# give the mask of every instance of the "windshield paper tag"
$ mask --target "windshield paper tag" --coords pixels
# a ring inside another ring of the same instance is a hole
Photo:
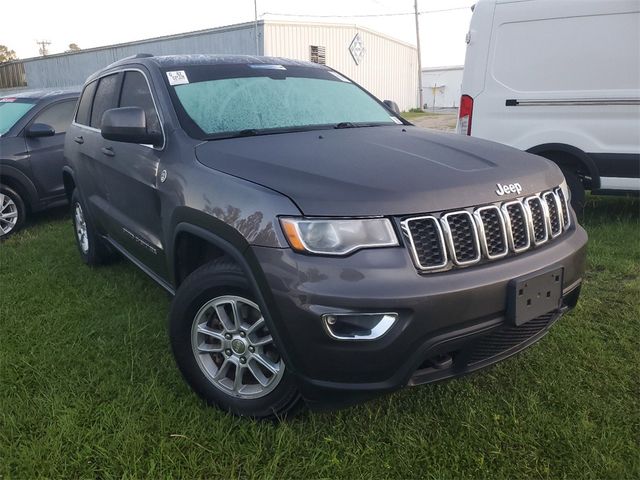
[[[402,124],[402,121],[398,119],[398,118],[394,116],[390,116],[391,120],[397,124]]]
[[[179,71],[170,71],[166,72],[169,82],[169,84],[173,86],[176,85],[188,84],[189,82],[188,78],[184,70]]]
[[[0,103],[8,103],[15,102],[16,98],[8,97],[6,98],[0,98]]]
[[[351,83],[347,78],[343,76],[338,73],[333,71],[329,71],[328,73],[329,73],[338,79],[344,82]]]

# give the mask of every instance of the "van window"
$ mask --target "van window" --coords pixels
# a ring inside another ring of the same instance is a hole
[[[512,90],[525,92],[544,91],[635,90],[640,82],[640,13],[631,13],[545,19],[505,23],[499,26],[494,47],[492,74],[496,80]]]
[[[65,133],[71,122],[76,103],[75,100],[66,101],[57,103],[47,108],[36,116],[32,123],[40,123],[49,125],[54,129],[56,134]]]
[[[127,71],[125,73],[119,107],[129,107],[133,106],[142,108],[145,112],[148,132],[155,132],[160,133],[161,131],[159,120],[147,82],[145,78],[140,72],[134,71]]]
[[[117,107],[121,75],[117,74],[102,77],[99,81],[94,100],[92,109],[90,126],[99,129],[101,126],[102,116],[105,111]]]
[[[98,82],[92,82],[85,87],[81,96],[75,121],[79,124],[88,126],[90,122],[91,106],[96,88]]]

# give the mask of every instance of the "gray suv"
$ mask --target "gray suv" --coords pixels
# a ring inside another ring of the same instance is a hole
[[[64,183],[69,196],[80,255],[89,266],[106,262],[118,251],[173,295],[168,331],[176,362],[188,384],[205,400],[235,414],[258,418],[285,415],[303,402],[313,407],[338,407],[409,385],[419,385],[462,375],[503,360],[539,340],[560,317],[577,302],[584,270],[587,237],[570,208],[567,186],[558,167],[542,158],[484,140],[425,131],[400,118],[392,102],[381,102],[345,76],[325,66],[277,58],[209,55],[156,57],[141,54],[111,65],[87,79],[65,146]]]

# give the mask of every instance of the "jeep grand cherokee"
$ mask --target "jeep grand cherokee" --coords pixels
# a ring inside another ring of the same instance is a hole
[[[177,364],[188,384],[208,402],[239,415],[261,417],[285,415],[303,400],[312,406],[339,406],[396,389],[462,375],[502,360],[539,340],[561,315],[576,304],[583,274],[587,236],[570,208],[567,187],[559,168],[545,159],[487,141],[417,129],[348,78],[324,66],[278,58],[209,55],[156,57],[141,55],[112,64],[87,80],[64,150],[70,166],[64,172],[80,256],[90,266],[107,261],[115,251],[128,258],[174,296],[170,315],[169,336]]]

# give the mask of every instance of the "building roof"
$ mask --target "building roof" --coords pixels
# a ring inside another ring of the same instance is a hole
[[[3,65],[41,60],[45,58],[50,58],[71,56],[94,51],[98,51],[131,46],[142,46],[147,43],[157,42],[163,40],[171,40],[215,33],[220,33],[250,28],[254,28],[256,24],[252,21],[224,26],[156,37],[115,44],[107,45],[48,55],[46,57],[40,56],[19,59],[4,63]],[[386,39],[393,42],[415,49],[416,46],[374,30],[354,24],[336,23],[298,22],[275,20],[259,20],[257,24],[261,26],[268,24],[299,25],[306,26],[317,26],[331,28],[354,28]]]
[[[430,72],[447,71],[462,70],[464,69],[464,65],[455,65],[453,66],[446,66],[432,67],[428,67],[422,68],[422,72]]]

